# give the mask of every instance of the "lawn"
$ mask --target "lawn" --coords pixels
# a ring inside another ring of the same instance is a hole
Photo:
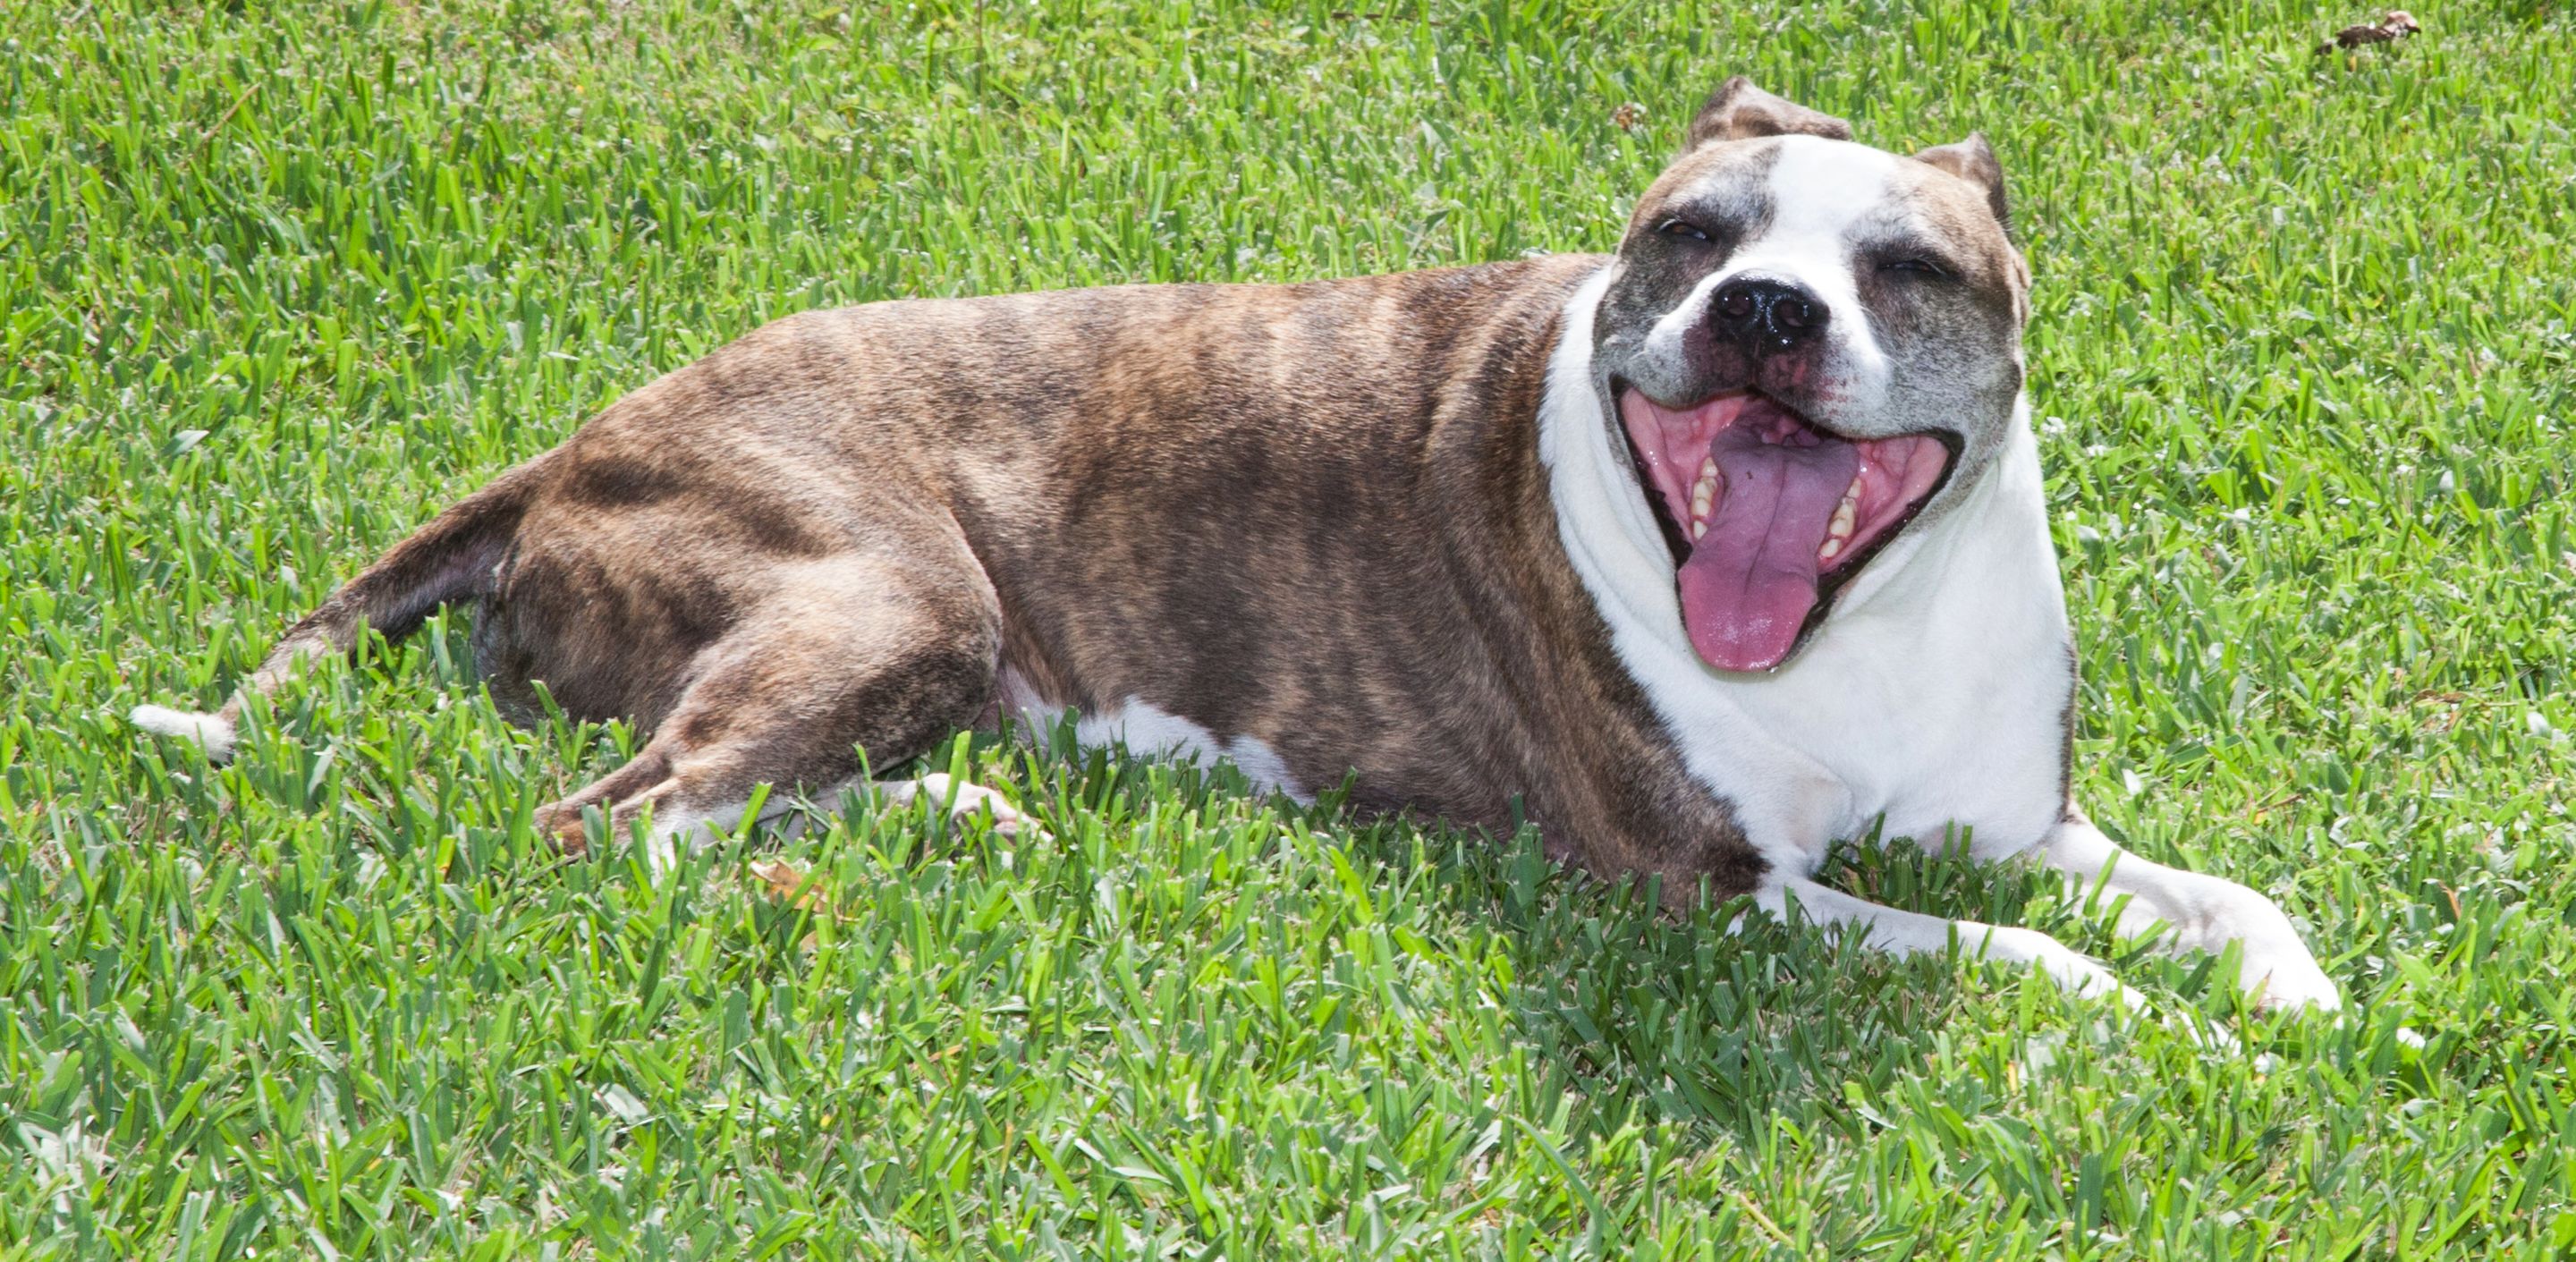
[[[1940,1257],[2545,1258],[2576,1248],[2576,841],[2571,653],[2576,653],[2576,17],[2563,2],[2433,5],[2405,47],[2314,57],[2311,45],[2375,7],[1958,0],[1671,6],[1557,0],[982,4],[20,2],[0,11],[0,1258]],[[862,809],[791,840],[746,835],[658,881],[631,857],[563,862],[531,836],[529,810],[619,761],[627,730],[504,724],[465,669],[463,615],[291,686],[222,769],[121,719],[137,701],[212,704],[285,624],[436,509],[627,391],[782,313],[880,298],[1143,280],[1281,280],[1608,248],[1703,92],[1738,71],[1903,150],[1983,129],[2003,154],[2038,283],[2030,381],[2085,669],[2076,782],[2099,821],[2142,853],[2246,881],[2289,909],[2351,1001],[2336,1018],[2241,1012],[2223,960],[2146,955],[2036,875],[1856,846],[1834,879],[1905,907],[2034,924],[2113,962],[2159,1009],[2144,1019],[1959,959],[1895,962],[1723,906],[1662,918],[1638,892],[1549,868],[1533,840],[1373,822],[1250,796],[1235,776],[975,741],[941,754],[1032,805],[1053,837],[1020,842]],[[772,898],[749,866],[782,851],[828,883],[819,913]]]

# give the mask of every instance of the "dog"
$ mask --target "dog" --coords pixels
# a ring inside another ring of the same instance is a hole
[[[642,826],[659,855],[739,821],[761,785],[828,793],[916,757],[961,725],[1072,724],[1081,741],[1232,762],[1257,785],[1299,798],[1347,784],[1351,806],[1501,829],[1534,821],[1550,856],[1594,872],[1656,879],[1667,903],[1741,896],[1898,952],[1964,951],[2035,967],[2075,990],[2137,999],[2100,965],[2043,934],[1881,907],[1813,880],[1836,841],[1865,834],[1960,839],[1978,860],[2027,855],[2119,907],[2120,928],[2178,949],[2242,948],[2242,982],[2264,1005],[2335,1008],[2340,997],[2279,908],[2249,888],[2124,854],[2069,799],[2075,663],[2023,384],[2031,273],[2010,239],[2003,169],[1981,135],[1904,156],[1853,142],[1849,125],[1735,78],[1706,99],[1678,156],[1640,198],[1617,252],[1288,285],[1164,285],[874,304],[787,316],[622,398],[560,445],[456,502],[297,622],[219,712],[138,708],[134,723],[228,755],[247,696],[275,690],[308,655],[349,653],[367,629],[400,638],[445,603],[476,604],[475,661],[505,708],[535,711],[540,680],[562,712],[651,733],[633,759],[538,816],[569,853]],[[927,795],[1006,831],[1033,825],[999,792],[931,776],[879,784],[894,800]]]

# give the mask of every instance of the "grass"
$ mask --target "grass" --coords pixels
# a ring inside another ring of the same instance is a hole
[[[2576,16],[2550,3],[2435,5],[2403,49],[2310,56],[2359,6],[1880,0],[1714,6],[1543,0],[1337,5],[671,3],[26,3],[0,8],[0,1257],[996,1257],[2549,1258],[2576,1249],[2571,655],[2576,591]],[[622,729],[505,726],[460,666],[463,619],[290,688],[225,770],[123,725],[136,701],[213,702],[285,623],[434,510],[625,391],[781,313],[866,299],[1134,280],[1300,278],[1607,247],[1702,91],[1736,70],[1904,148],[1985,129],[2005,156],[2039,283],[2031,380],[2086,671],[2076,780],[2100,820],[2144,853],[2247,880],[2290,908],[2353,1003],[2338,1019],[2265,1020],[2238,1010],[2223,961],[2139,956],[2033,876],[1859,847],[1836,879],[1905,906],[2035,923],[2111,960],[2177,1020],[2140,1022],[2019,975],[1942,960],[1894,962],[1717,909],[1664,920],[1635,892],[1549,870],[1531,842],[1380,824],[1249,797],[1232,776],[970,743],[941,756],[1015,788],[1055,834],[1032,844],[859,810],[790,842],[747,837],[656,883],[631,859],[558,862],[529,835],[529,809],[618,760]],[[746,869],[780,848],[828,881],[828,915],[782,905]],[[2191,1019],[2233,1029],[2233,1052],[2188,1036]]]

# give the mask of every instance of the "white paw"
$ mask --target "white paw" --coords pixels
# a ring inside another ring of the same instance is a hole
[[[1014,839],[1041,840],[1047,835],[998,791],[942,773],[929,773],[915,780],[886,782],[880,785],[890,805],[905,805],[917,800],[928,800],[935,809],[944,802],[951,822],[963,824],[988,813],[992,833]]]
[[[2268,1011],[2295,1010],[2304,1007],[2326,1014],[2338,1010],[2342,1004],[2339,989],[2302,947],[2259,951],[2248,944],[2241,974],[2243,988],[2259,995],[2259,1006]]]
[[[2038,931],[2014,927],[1982,927],[1983,943],[1963,935],[1962,948],[1990,959],[2026,964],[2050,976],[2062,989],[2087,998],[2112,998],[2133,1011],[2144,1011],[2148,1006],[2143,996],[2119,981],[2106,967]]]

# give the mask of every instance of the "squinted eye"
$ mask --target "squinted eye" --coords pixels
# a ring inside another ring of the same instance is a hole
[[[1950,275],[1944,268],[1930,259],[1917,256],[1900,256],[1881,263],[1881,271],[1913,273],[1946,279]]]
[[[1686,239],[1705,244],[1711,242],[1712,238],[1706,230],[1680,219],[1669,219],[1658,225],[1656,231],[1661,235]]]

